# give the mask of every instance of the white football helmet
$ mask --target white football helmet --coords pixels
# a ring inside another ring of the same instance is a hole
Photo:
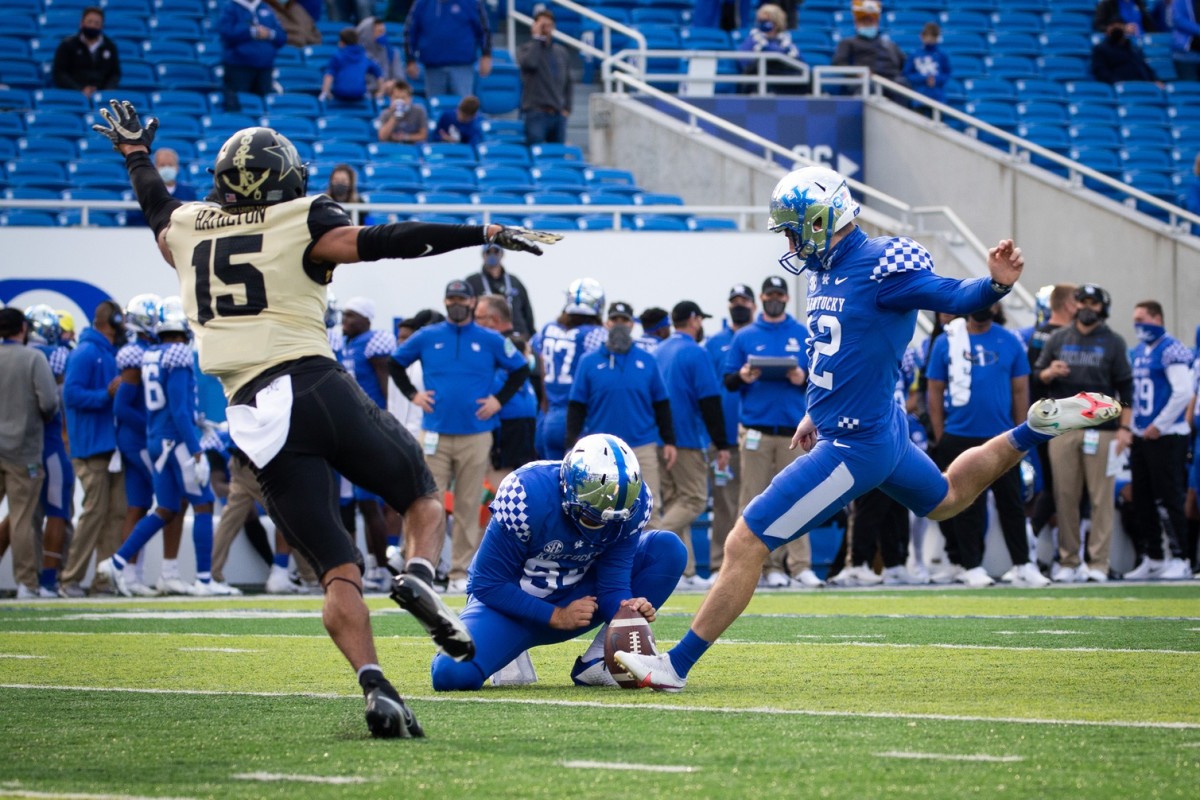
[[[59,345],[61,330],[57,313],[52,307],[44,304],[36,304],[25,309],[24,313],[28,328],[28,339],[31,343],[46,345]]]
[[[591,278],[580,278],[571,283],[566,293],[566,302],[563,311],[568,314],[577,314],[595,316],[600,317],[603,313],[605,302],[605,293],[599,282]]]
[[[1054,290],[1055,286],[1051,284],[1040,287],[1035,296],[1035,308],[1036,316],[1035,327],[1040,327],[1047,322],[1051,314],[1051,296]]]
[[[335,295],[331,290],[327,290],[327,302],[324,322],[327,329],[334,328],[340,326],[342,314],[341,313],[341,308]]]
[[[597,542],[604,541],[604,530],[609,522],[629,520],[640,508],[639,501],[643,480],[639,463],[629,446],[620,438],[610,434],[595,434],[582,437],[564,458],[560,471],[560,485],[563,497],[562,504],[564,512],[576,522],[579,529],[588,538]]]
[[[798,275],[805,269],[819,270],[828,268],[830,244],[834,234],[849,225],[860,212],[860,207],[850,194],[845,178],[833,170],[824,167],[810,166],[791,172],[779,181],[772,194],[768,224],[772,232],[785,231],[792,249],[779,260],[784,269]]]
[[[151,338],[155,336],[159,312],[162,300],[158,295],[150,293],[138,294],[130,299],[124,310],[125,324],[126,329]]]
[[[157,333],[176,332],[190,334],[190,329],[180,296],[171,296],[163,299],[159,307],[158,318],[156,329]]]

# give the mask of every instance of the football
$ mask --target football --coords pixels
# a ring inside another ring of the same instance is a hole
[[[625,689],[639,689],[637,680],[615,661],[614,655],[617,651],[653,655],[657,653],[653,634],[649,624],[641,614],[626,607],[621,607],[614,616],[606,632],[604,642],[604,653],[605,661],[610,673],[620,686]]]

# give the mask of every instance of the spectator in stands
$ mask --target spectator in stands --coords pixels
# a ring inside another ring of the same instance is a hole
[[[755,25],[739,45],[740,52],[775,53],[800,61],[801,56],[788,31],[786,14],[778,5],[767,3],[757,8]],[[744,59],[741,64],[741,71],[746,74],[796,76],[801,70],[777,60],[764,61]],[[779,94],[799,94],[808,90],[803,84],[774,83],[766,86],[768,91]],[[744,83],[742,88],[750,92],[754,86]]]
[[[373,0],[328,0],[330,19],[335,21],[358,22],[373,14]]]
[[[424,107],[413,102],[413,94],[411,86],[403,80],[397,80],[391,87],[391,104],[380,114],[378,137],[381,142],[421,143],[427,140],[429,134],[427,114]]]
[[[63,39],[56,51],[53,64],[53,83],[57,88],[77,89],[89,100],[95,92],[118,86],[121,74],[117,44],[103,35],[104,11],[97,7],[83,8],[79,33]]]
[[[184,202],[194,201],[200,198],[195,188],[188,184],[179,180],[180,165],[177,151],[167,147],[162,147],[155,150],[154,161],[155,165],[169,193],[177,199]],[[126,226],[137,227],[144,226],[148,224],[146,219],[140,208],[127,212],[126,221]]]
[[[115,301],[105,300],[96,307],[91,327],[82,331],[79,344],[68,358],[63,390],[63,398],[72,464],[84,492],[83,507],[71,545],[67,564],[62,575],[62,593],[70,598],[84,595],[79,585],[86,574],[94,551],[98,562],[114,554],[121,543],[127,504],[124,489],[124,475],[117,449],[113,399],[122,381],[116,361],[116,343],[125,341],[123,309]]]
[[[480,77],[488,77],[492,68],[491,35],[485,4],[479,0],[415,0],[406,21],[404,44],[408,75],[411,80],[417,80],[422,65],[425,72],[424,88],[426,96],[451,94],[462,97],[473,93],[477,58]]]
[[[368,17],[359,23],[357,30],[359,42],[371,60],[378,64],[382,71],[382,75],[377,92],[396,80],[405,78],[402,49],[392,45],[388,35],[385,19],[377,17]]]
[[[1059,565],[1051,575],[1056,582],[1107,581],[1114,506],[1115,475],[1108,470],[1110,456],[1122,454],[1132,444],[1132,372],[1124,339],[1105,324],[1111,304],[1110,294],[1097,284],[1084,284],[1075,289],[1077,308],[1073,324],[1055,331],[1046,342],[1034,369],[1052,399],[1070,397],[1082,391],[1099,391],[1121,400],[1121,417],[1087,430],[1068,431],[1050,442],[1049,455],[1054,475],[1054,496],[1059,525]],[[1080,505],[1085,487],[1091,502],[1091,523],[1084,563],[1080,558]]]
[[[522,337],[531,338],[536,329],[531,305],[527,289],[520,279],[508,272],[503,265],[503,249],[494,244],[485,244],[482,249],[482,267],[480,271],[467,277],[466,281],[479,297],[490,294],[501,294],[510,305],[513,327]]]
[[[1152,81],[1162,87],[1162,83],[1146,60],[1141,50],[1127,33],[1126,24],[1118,21],[1110,24],[1105,37],[1093,47],[1091,58],[1091,71],[1096,80],[1110,84],[1127,81]]]
[[[325,69],[320,97],[324,101],[334,100],[340,103],[357,105],[361,106],[368,93],[368,76],[373,76],[377,83],[383,75],[381,67],[369,58],[364,48],[359,45],[358,33],[354,28],[346,27],[339,34],[338,49],[330,59]]]
[[[670,321],[667,310],[657,307],[649,307],[643,311],[642,315],[637,320],[642,327],[642,334],[634,342],[648,353],[655,354],[659,345],[671,335]]]
[[[224,73],[225,111],[240,111],[241,107],[237,92],[245,92],[264,97],[272,91],[272,75],[277,51],[287,43],[287,36],[272,9],[260,0],[227,0],[221,11],[217,26],[222,45],[222,62]]]
[[[46,473],[43,466],[43,425],[54,417],[58,407],[58,388],[47,358],[34,348],[24,346],[28,326],[24,314],[14,307],[0,309],[0,500],[8,499],[10,540],[13,552],[13,575],[17,585],[18,599],[38,597],[38,545],[33,525],[33,519]]]
[[[1174,0],[1171,6],[1172,47],[1177,76],[1180,81],[1191,80],[1200,80],[1200,0]]]
[[[336,165],[330,173],[326,194],[339,203],[359,203],[364,202],[357,189],[357,175],[354,169],[350,165],[342,163]]]
[[[305,6],[298,2],[292,2],[288,0],[264,0],[274,12],[286,34],[289,45],[299,48],[320,43],[322,39],[321,33],[316,26],[316,20]]]
[[[461,99],[455,109],[442,112],[437,121],[435,131],[438,140],[442,142],[461,143],[474,146],[482,141],[483,135],[479,114],[480,102],[476,96],[469,95]]]
[[[904,76],[914,90],[934,101],[941,103],[945,102],[945,85],[951,76],[951,65],[948,55],[940,48],[941,38],[941,27],[935,22],[927,22],[921,33],[922,48],[912,54],[904,66]],[[924,112],[928,110],[928,106],[918,105],[918,108]]]
[[[1096,6],[1093,22],[1093,30],[1106,33],[1114,23],[1122,25],[1128,37],[1136,38],[1147,32],[1155,30],[1153,18],[1148,12],[1144,0],[1099,0]]]
[[[552,35],[555,28],[555,16],[549,9],[544,8],[536,14],[531,31],[532,39],[518,48],[516,59],[521,71],[523,87],[520,108],[525,121],[526,139],[528,144],[565,142],[567,120],[572,109],[572,89],[569,54],[564,46],[553,41]]]
[[[839,42],[832,61],[834,66],[857,66],[869,68],[872,74],[903,84],[907,83],[903,75],[905,56],[898,46],[878,30],[882,6],[875,0],[854,0],[852,7],[856,35],[843,39]]]

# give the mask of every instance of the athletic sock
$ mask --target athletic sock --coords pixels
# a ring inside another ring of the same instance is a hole
[[[273,558],[273,566],[281,568],[285,571],[287,570],[289,561],[289,554],[284,554],[276,553]]]
[[[406,562],[404,572],[422,580],[427,584],[432,585],[434,581],[434,572],[432,564],[427,559],[417,558],[412,558]]]
[[[58,569],[54,567],[40,569],[39,578],[39,582],[40,586],[52,590],[58,587]]]
[[[1048,442],[1055,437],[1055,434],[1036,431],[1029,426],[1028,422],[1025,422],[1009,431],[1008,436],[1009,443],[1020,452],[1026,452],[1036,447],[1040,444]]]
[[[704,640],[690,629],[679,643],[667,653],[672,665],[679,677],[686,677],[689,671],[704,654],[712,643]]]
[[[141,519],[113,557],[114,564],[119,568],[123,568],[136,554],[140,552],[153,536],[157,534],[165,526],[165,522],[161,516],[152,513]]]
[[[357,672],[357,677],[364,694],[370,693],[371,689],[381,684],[386,684],[390,685],[384,676],[381,667],[377,664],[372,663],[362,666]]]
[[[400,543],[400,537],[397,535],[387,535],[386,540],[387,547],[399,547]]]
[[[604,656],[604,639],[608,629],[608,625],[604,624],[599,629],[592,642],[582,656],[582,662],[588,663]]]
[[[175,579],[179,577],[178,559],[168,559],[164,558],[161,565],[160,573],[160,577],[164,579]]]
[[[213,530],[212,513],[195,512],[193,523],[193,540],[195,552],[197,576],[204,580],[204,576],[211,577],[211,568],[213,537]]]

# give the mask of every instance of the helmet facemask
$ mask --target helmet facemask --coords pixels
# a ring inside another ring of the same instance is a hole
[[[785,231],[791,249],[778,261],[785,270],[797,275],[806,269],[813,270],[829,269],[832,241],[835,234],[852,223],[861,209],[851,195],[844,179],[834,171],[821,167],[807,167],[788,174],[777,184],[771,200],[768,227],[773,232]]]
[[[641,506],[639,500],[642,484],[640,465],[626,444],[615,436],[598,434],[585,437],[565,456],[560,472],[563,511],[573,520],[585,539],[595,544],[604,544],[620,533],[621,524],[631,519]]]

